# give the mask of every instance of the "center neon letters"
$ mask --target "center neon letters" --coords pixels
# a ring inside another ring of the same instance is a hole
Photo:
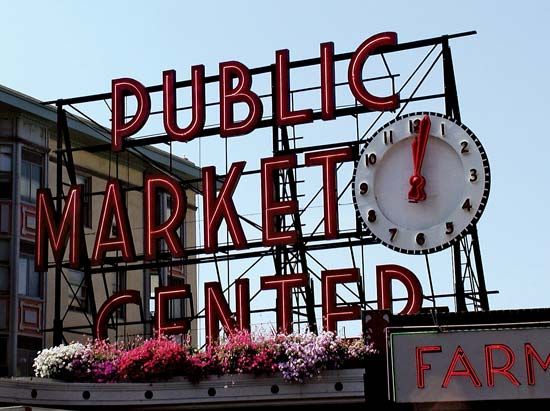
[[[248,279],[237,279],[234,286],[235,294],[235,312],[233,313],[219,282],[205,282],[204,287],[204,312],[206,324],[206,340],[208,344],[215,344],[219,336],[220,324],[226,334],[238,330],[250,330],[250,287]],[[351,268],[322,271],[322,309],[324,330],[336,332],[338,321],[360,319],[360,307],[358,303],[350,304],[346,307],[339,307],[336,303],[335,291],[338,284],[356,282],[360,279],[358,269]],[[291,333],[293,328],[292,315],[292,289],[304,287],[309,283],[308,275],[298,273],[289,275],[260,276],[261,290],[274,290],[276,294],[277,328],[278,332]],[[194,316],[174,319],[168,317],[168,301],[173,300],[192,299],[191,291],[188,283],[177,286],[166,286],[156,288],[154,327],[156,335],[175,334],[184,334],[189,331]],[[104,303],[98,312],[94,326],[94,338],[106,338],[106,325],[110,315],[119,307],[126,304],[141,304],[139,292],[134,290],[127,290],[114,295]],[[416,276],[409,270],[404,267],[392,265],[393,273],[400,271],[401,275],[392,277],[401,282],[418,282]],[[425,370],[430,370],[430,366],[423,361],[423,355],[431,350],[423,349],[417,355],[421,379]],[[422,300],[422,289],[416,289],[407,298],[411,307],[417,306],[413,301]],[[550,358],[543,362],[539,356],[531,355],[531,369],[534,360],[547,369],[550,363]],[[377,269],[384,277],[383,281],[390,287],[391,278],[386,269]],[[494,372],[504,374],[509,369],[493,367]],[[386,302],[378,300],[379,307]]]
[[[224,138],[248,134],[256,128],[262,119],[263,107],[261,99],[252,89],[253,82],[251,69],[236,60],[219,63],[219,135]],[[112,118],[112,151],[122,151],[124,139],[136,133],[146,124],[151,108],[151,99],[146,87],[136,80],[128,78],[113,79],[112,86],[113,113]],[[174,70],[164,71],[162,76],[163,110],[164,129],[169,138],[176,141],[189,141],[200,135],[204,129],[206,113],[205,82],[205,69],[202,64],[191,67],[191,107],[192,117],[189,125],[184,128],[178,127],[176,115],[176,74]],[[350,90],[358,102],[371,111],[384,111],[395,110],[399,105],[399,93],[383,97],[376,96],[367,91],[362,79],[362,71],[368,57],[385,47],[397,45],[397,34],[393,32],[386,32],[371,36],[358,47],[351,57],[348,68],[348,82]],[[287,126],[308,123],[314,120],[312,108],[292,110],[290,106],[290,52],[286,49],[276,51],[275,55],[273,92],[275,104],[274,122],[278,126]],[[334,44],[329,42],[320,44],[320,93],[321,119],[325,121],[335,119],[335,83]],[[133,96],[137,99],[137,107],[135,113],[128,122],[125,115],[125,96]],[[248,114],[244,120],[236,121],[234,117],[234,106],[238,103],[245,103],[248,109]],[[233,80],[237,80],[237,85],[233,87]]]

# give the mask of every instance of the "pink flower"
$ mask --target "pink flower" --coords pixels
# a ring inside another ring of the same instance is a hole
[[[189,363],[188,356],[188,349],[174,340],[166,337],[161,337],[156,339],[145,340],[142,345],[136,347],[122,353],[118,363],[118,371],[120,380],[129,382],[166,380],[175,375],[182,375]]]

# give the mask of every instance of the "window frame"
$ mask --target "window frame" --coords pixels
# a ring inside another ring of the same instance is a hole
[[[20,192],[20,201],[30,204],[36,204],[36,190],[33,190],[33,172],[37,168],[39,171],[39,179],[37,188],[43,187],[44,183],[44,160],[43,155],[37,152],[25,149],[23,149],[21,157],[20,176],[19,186]],[[23,176],[27,166],[29,166],[28,187],[23,186],[26,182]]]
[[[83,271],[72,269],[67,269],[66,274],[67,283],[68,287],[67,286],[68,308],[73,311],[89,312],[90,308],[88,302],[88,291],[85,279],[85,274]],[[77,285],[72,276],[75,274],[81,274],[82,276],[80,281]],[[83,293],[83,297],[81,297],[77,294],[81,292]]]
[[[112,293],[120,292],[127,290],[127,272],[123,270],[114,273],[114,277],[112,287]],[[117,318],[125,320],[127,314],[126,305],[123,305],[116,309],[114,314]]]
[[[82,192],[81,213],[81,222],[85,228],[93,228],[92,221],[92,195],[91,197],[92,189],[92,177],[88,175],[77,173],[76,176],[76,183],[83,186]]]
[[[0,199],[12,199],[13,193],[13,145],[5,144],[0,144],[0,156],[9,156],[9,170],[0,170],[0,186],[7,189],[0,191]]]
[[[11,240],[8,238],[0,238],[0,244],[2,244],[1,249],[7,253],[4,258],[0,257],[0,269],[6,273],[6,288],[0,288],[0,294],[10,294],[10,260],[9,255],[11,252]]]
[[[38,299],[42,300],[44,297],[44,284],[43,273],[34,271],[34,263],[35,259],[34,255],[30,254],[26,252],[22,251],[18,258],[18,267],[19,275],[17,287],[18,295],[28,298]],[[38,275],[38,295],[31,295],[30,291],[31,277],[34,274]],[[21,266],[22,260],[25,260],[26,267],[24,273],[21,272]],[[23,278],[24,284],[25,292],[21,294],[21,282]]]

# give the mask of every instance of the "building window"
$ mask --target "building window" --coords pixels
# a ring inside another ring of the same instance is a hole
[[[17,376],[30,376],[34,375],[32,366],[35,358],[36,358],[38,351],[42,349],[43,344],[41,338],[28,337],[24,336],[18,336],[17,363]]]
[[[12,199],[12,146],[8,145],[0,145],[0,199]]]
[[[67,278],[69,286],[68,289],[68,295],[70,306],[69,304],[70,309],[81,311],[88,311],[87,296],[87,289],[85,281],[84,273],[81,271],[69,269],[67,272]]]
[[[162,223],[166,221],[171,216],[172,212],[172,196],[165,192],[159,191],[157,198],[157,208],[158,212],[157,221],[158,223]],[[185,217],[184,222],[179,228],[177,232],[183,247],[185,247]],[[164,240],[161,240],[160,251],[165,252],[169,250]],[[187,212],[184,210],[184,214]]]
[[[92,178],[89,176],[76,175],[76,180],[77,184],[82,185],[82,195],[81,218],[83,226],[88,228],[92,228],[92,206],[91,208],[92,200],[91,194],[92,192]]]
[[[155,310],[155,288],[159,287],[160,285],[159,269],[150,269],[149,272],[150,289],[149,302],[149,311],[151,316],[154,316]]]
[[[42,173],[43,165],[42,155],[25,150],[22,151],[22,159],[20,181],[20,190],[21,200],[32,204],[36,204],[36,190],[42,186]]]
[[[188,299],[175,299],[169,301],[169,310],[168,317],[173,320],[180,319],[184,318],[186,310],[185,309],[185,303]],[[179,277],[171,276],[169,278],[169,286],[181,286],[185,284],[185,279]]]
[[[8,329],[8,306],[9,300],[5,299],[1,300],[0,301],[0,331],[4,331]]]
[[[127,273],[124,271],[115,272],[114,275],[112,287],[113,293],[127,290]],[[115,313],[118,318],[122,319],[126,319],[126,304],[117,309]]]
[[[30,255],[21,254],[19,258],[19,269],[18,290],[18,294],[29,297],[38,298],[42,298],[42,288],[41,273],[34,271],[34,256]]]
[[[115,273],[113,288],[114,292],[125,291],[127,288],[127,276],[125,271],[120,271]]]
[[[7,355],[8,349],[7,336],[4,336],[0,335],[0,377],[7,376],[8,372],[7,361]]]
[[[162,282],[160,273],[164,270],[161,269],[151,269],[149,273],[150,284],[149,311],[152,317],[155,315],[155,288],[161,287],[163,283],[166,284],[163,280]],[[175,299],[168,302],[168,318],[175,320],[184,318],[186,314],[186,304],[190,300],[186,299]],[[168,275],[168,279],[165,272],[161,277],[168,280],[167,281],[168,286],[180,286],[186,284],[185,278],[178,276]]]
[[[6,239],[0,239],[0,294],[9,292],[10,277],[9,268],[10,241]]]

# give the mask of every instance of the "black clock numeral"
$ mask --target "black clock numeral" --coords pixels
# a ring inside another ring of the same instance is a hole
[[[370,209],[372,210],[369,210],[367,220],[372,223],[376,221],[377,215],[376,217],[376,213],[374,209]]]
[[[443,123],[440,124],[441,128],[441,136],[444,137],[445,137],[445,124]]]
[[[416,243],[421,246],[425,244],[426,239],[424,233],[418,233],[416,236]]]
[[[462,207],[462,209],[467,210],[469,212],[471,211],[472,207],[471,203],[469,198],[467,198],[463,204]]]
[[[445,233],[448,234],[449,234],[453,233],[454,229],[454,225],[453,222],[446,222],[446,229]]]
[[[362,195],[366,195],[368,191],[369,188],[367,183],[366,182],[362,182],[360,185],[360,194]]]
[[[390,241],[393,241],[396,235],[398,230],[396,229],[398,228],[392,228],[388,230],[390,234]]]
[[[420,123],[420,119],[417,119],[413,120],[409,120],[409,132],[412,133],[418,133],[418,131]]]
[[[474,182],[477,181],[478,177],[477,170],[475,169],[470,169],[470,182]]]
[[[469,153],[468,144],[469,143],[465,140],[463,141],[461,141],[461,154],[465,154]]]
[[[376,164],[377,158],[375,153],[369,153],[365,158],[367,168],[368,166],[372,166]]]
[[[393,144],[393,131],[391,130],[387,131],[384,131],[383,136],[384,134],[384,144],[388,145],[389,144]]]

